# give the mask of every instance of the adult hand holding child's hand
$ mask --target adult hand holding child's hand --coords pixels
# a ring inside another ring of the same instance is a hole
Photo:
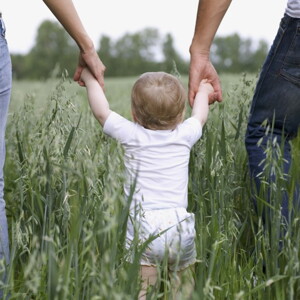
[[[106,68],[98,56],[94,48],[90,50],[85,52],[80,52],[78,65],[74,75],[74,80],[77,81],[80,86],[84,86],[85,84],[81,81],[82,76],[81,76],[84,69],[89,68],[90,71],[94,76],[99,83],[102,88],[104,88],[104,73]]]

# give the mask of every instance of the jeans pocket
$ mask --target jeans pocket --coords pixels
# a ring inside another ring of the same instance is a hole
[[[295,84],[300,85],[300,24],[297,28],[296,33],[293,39],[290,47],[286,54],[280,73],[285,79]]]

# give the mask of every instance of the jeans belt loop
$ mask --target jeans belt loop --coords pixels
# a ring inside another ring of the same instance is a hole
[[[2,17],[2,12],[0,12],[0,34],[5,37],[6,28],[5,27]]]

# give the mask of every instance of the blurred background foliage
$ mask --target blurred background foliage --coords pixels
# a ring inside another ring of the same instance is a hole
[[[105,73],[106,77],[133,76],[149,71],[159,71],[171,72],[175,65],[177,71],[181,74],[188,74],[189,62],[174,48],[174,37],[170,34],[162,36],[158,30],[154,28],[147,28],[133,33],[127,33],[117,39],[113,40],[108,36],[104,35],[100,37],[98,45],[95,45],[101,59],[107,68]],[[55,76],[61,76],[62,71],[67,70],[72,75],[75,67],[74,61],[76,61],[78,56],[78,47],[58,22],[46,20],[38,28],[34,46],[31,49],[27,54],[12,54],[13,73],[14,79],[45,79]],[[214,41],[212,48],[211,60],[219,73],[239,73],[243,72],[252,73],[257,73],[265,58],[268,50],[269,45],[264,40],[254,41],[249,38],[243,38],[236,33],[223,37],[217,36]]]

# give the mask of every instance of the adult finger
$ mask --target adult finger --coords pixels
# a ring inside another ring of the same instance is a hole
[[[79,82],[80,80],[81,75],[83,68],[82,66],[78,65],[75,71],[73,78],[74,81]]]
[[[196,94],[192,89],[189,89],[188,96],[189,103],[190,107],[193,107],[194,101]]]
[[[222,102],[222,90],[220,82],[218,78],[214,80],[211,83],[213,87],[214,91],[213,96],[216,101],[221,102]]]

